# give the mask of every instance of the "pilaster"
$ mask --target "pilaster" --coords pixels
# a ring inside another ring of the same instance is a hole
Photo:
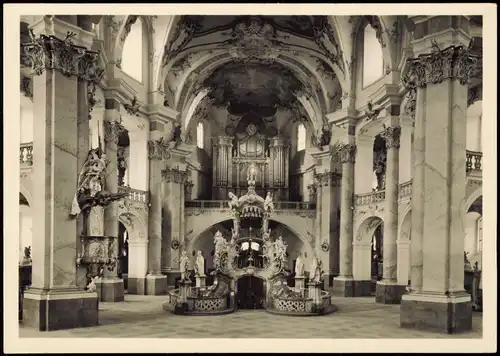
[[[463,227],[463,203],[465,199],[466,174],[465,169],[466,135],[467,82],[480,59],[467,50],[468,41],[456,41],[464,36],[461,24],[458,33],[454,25],[463,23],[464,17],[460,16],[446,17],[451,25],[435,35],[429,53],[407,61],[403,74],[403,84],[417,89],[417,96],[414,150],[414,177],[412,207],[415,217],[412,221],[412,262],[411,293],[403,296],[401,307],[401,325],[405,327],[434,330],[449,333],[470,330],[472,326],[472,313],[471,298],[464,290],[464,276],[463,257],[465,233]],[[444,48],[443,44],[454,43]],[[432,27],[430,22],[424,26]]]
[[[76,219],[68,219],[76,189],[81,150],[88,150],[88,141],[82,140],[78,133],[79,128],[86,129],[83,117],[87,117],[86,103],[82,102],[85,85],[79,85],[78,81],[94,80],[97,66],[97,53],[87,50],[85,38],[86,32],[75,26],[50,16],[43,16],[42,21],[33,26],[32,43],[22,46],[30,62],[33,75],[33,90],[34,112],[37,112],[37,120],[34,120],[33,157],[33,229],[37,234],[32,243],[32,263],[33,273],[31,287],[25,291],[23,305],[23,323],[43,331],[98,325],[98,302],[96,293],[86,292],[77,286],[77,272],[76,261],[78,234]]]

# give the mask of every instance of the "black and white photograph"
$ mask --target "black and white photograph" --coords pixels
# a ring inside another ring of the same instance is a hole
[[[194,352],[416,352],[496,352],[496,120],[496,4],[110,4],[104,4],[12,4],[4,6],[6,62],[4,66],[4,216],[4,295],[4,352]],[[20,80],[20,95],[13,91]]]

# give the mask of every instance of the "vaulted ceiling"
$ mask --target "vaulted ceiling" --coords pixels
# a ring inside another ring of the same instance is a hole
[[[169,105],[184,114],[200,103],[192,100],[205,89],[214,106],[238,107],[239,112],[246,107],[254,113],[260,110],[297,108],[298,97],[310,103],[308,116],[313,116],[320,128],[324,113],[330,112],[340,100],[342,93],[338,76],[345,76],[344,61],[335,34],[326,16],[181,16],[173,35],[167,43],[162,61],[165,83],[164,87]]]

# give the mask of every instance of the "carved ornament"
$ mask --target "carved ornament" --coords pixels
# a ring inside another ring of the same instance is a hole
[[[137,98],[138,97],[134,96],[130,104],[125,103],[123,105],[126,111],[131,115],[140,116],[138,115],[139,111],[140,105],[137,100]]]
[[[385,139],[387,149],[394,148],[398,148],[400,147],[400,143],[401,129],[399,126],[395,127],[391,126],[392,127],[388,127],[381,133],[381,137]]]
[[[437,84],[446,79],[456,79],[463,85],[468,84],[469,80],[481,61],[479,56],[470,53],[468,49],[463,46],[451,46],[443,50],[439,49],[438,45],[434,41],[433,46],[433,51],[429,54],[422,55],[417,58],[409,59],[403,71],[402,80],[403,85],[408,88],[418,87],[423,88],[430,84]]]
[[[161,171],[161,173],[163,178],[167,183],[170,182],[179,183],[184,184],[188,175],[188,171],[182,171],[178,169],[174,168],[166,168]]]
[[[349,144],[337,142],[334,146],[333,148],[333,152],[332,157],[335,161],[339,161],[342,163],[355,163],[355,159],[357,148],[355,144]]]
[[[126,130],[125,129],[121,123],[117,121],[111,121],[105,120],[103,121],[104,131],[104,137],[105,141],[110,142],[118,143],[119,137],[122,132]]]
[[[162,137],[156,140],[152,140],[148,141],[148,155],[149,159],[163,160],[167,160],[171,158],[171,150],[174,146],[175,143],[169,140],[164,137]]]

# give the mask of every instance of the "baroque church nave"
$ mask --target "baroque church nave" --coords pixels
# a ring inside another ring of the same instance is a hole
[[[158,305],[157,313],[189,319],[189,314],[213,315],[248,313],[247,309],[265,309],[269,315],[309,315],[334,319],[351,308],[389,308],[405,333],[479,333],[477,319],[482,315],[482,16],[125,16],[21,16],[20,204],[19,225],[20,322],[23,330],[51,331],[84,327],[99,330],[99,319],[115,311],[116,305],[132,300]]]

